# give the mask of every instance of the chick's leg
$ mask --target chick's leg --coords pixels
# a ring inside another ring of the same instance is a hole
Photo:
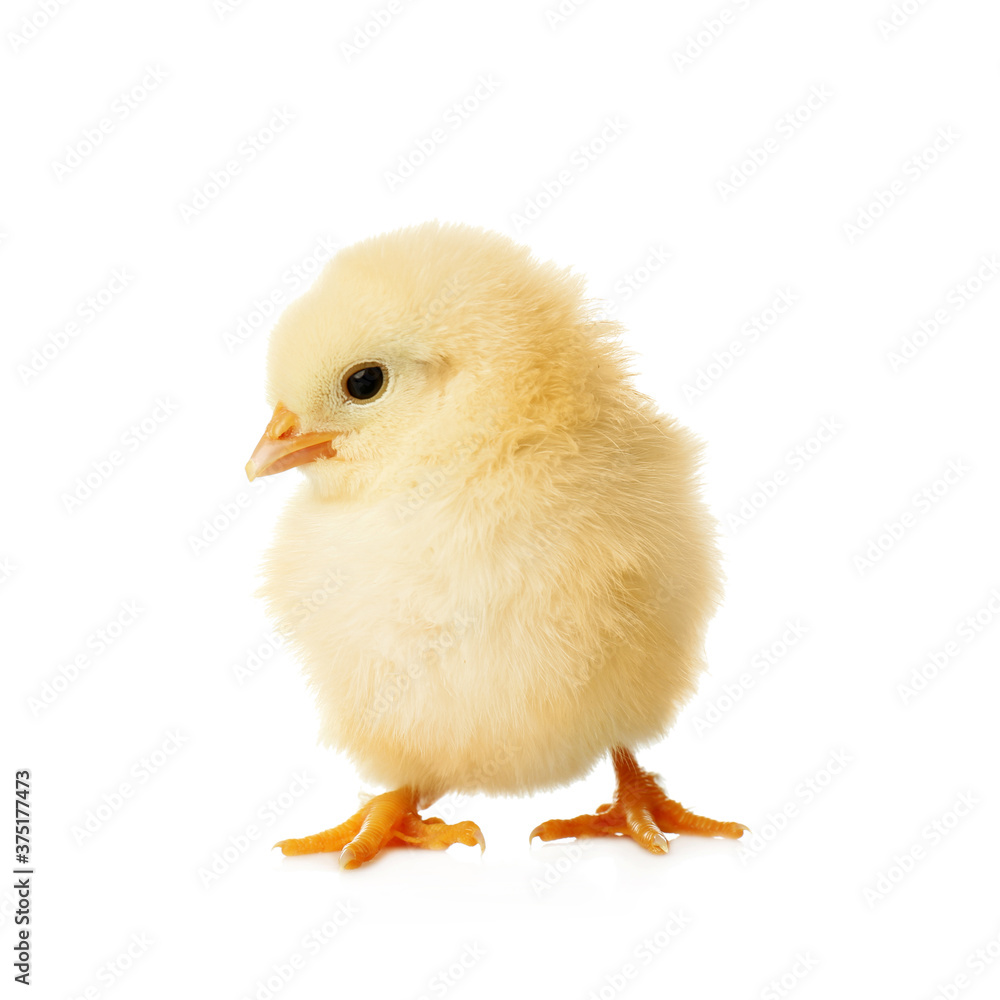
[[[388,845],[397,843],[432,849],[444,849],[456,843],[485,848],[484,838],[477,825],[469,821],[449,825],[437,818],[422,819],[417,812],[418,793],[414,789],[403,788],[374,796],[356,813],[340,825],[309,837],[284,840],[276,844],[285,856],[340,851],[340,866],[345,869],[353,869],[372,859]]]
[[[677,802],[668,798],[652,774],[639,768],[635,756],[626,748],[615,748],[611,754],[617,780],[617,788],[613,802],[600,806],[595,814],[578,816],[568,820],[551,820],[541,824],[532,831],[531,839],[537,836],[544,841],[573,837],[620,835],[629,837],[654,854],[666,854],[669,844],[663,833],[687,833],[713,837],[717,836],[738,839],[747,828],[739,823],[717,821],[691,813]]]

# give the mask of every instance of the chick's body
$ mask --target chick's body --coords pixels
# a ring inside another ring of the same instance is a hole
[[[692,493],[693,444],[683,431],[657,419],[647,404],[636,398],[607,400],[601,420],[576,438],[577,451],[556,457],[541,444],[513,461],[513,467],[471,482],[451,466],[428,470],[406,491],[372,504],[356,500],[335,507],[304,488],[284,513],[270,561],[268,591],[281,624],[301,651],[322,713],[325,739],[349,753],[366,779],[393,787],[411,784],[428,792],[522,792],[573,780],[615,745],[644,745],[661,736],[692,689],[701,665],[702,633],[716,595],[717,568],[704,511]]]
[[[303,465],[308,478],[284,512],[266,563],[265,596],[278,627],[298,649],[319,706],[325,741],[349,754],[366,780],[417,790],[419,802],[450,792],[523,793],[572,781],[613,748],[645,745],[664,735],[702,670],[704,630],[721,592],[713,522],[697,493],[698,442],[633,387],[614,324],[594,318],[575,276],[537,261],[507,238],[464,227],[431,224],[391,234],[342,251],[307,295],[287,311],[271,339],[270,400],[295,414],[296,426],[335,435],[336,457]],[[383,395],[368,406],[335,397],[344,372],[359,364],[379,363],[389,380]]]

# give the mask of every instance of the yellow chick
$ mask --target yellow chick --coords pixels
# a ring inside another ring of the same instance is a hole
[[[714,523],[697,492],[698,441],[633,387],[617,324],[597,317],[579,278],[498,234],[464,226],[428,223],[361,242],[338,253],[309,291],[285,310],[270,338],[267,395],[275,413],[246,468],[250,479],[301,465],[306,480],[284,511],[266,561],[263,593],[271,616],[301,657],[320,709],[324,742],[347,753],[366,780],[388,787],[345,822],[318,835],[279,843],[286,855],[338,850],[343,868],[356,868],[393,842],[432,848],[485,843],[477,825],[420,818],[419,811],[447,792],[521,794],[562,785],[582,776],[610,751],[618,782],[614,800],[591,815],[542,823],[531,834],[542,839],[624,834],[654,853],[667,852],[666,832],[739,838],[746,827],[696,816],[668,798],[632,752],[663,737],[702,672],[704,631],[722,592]]]

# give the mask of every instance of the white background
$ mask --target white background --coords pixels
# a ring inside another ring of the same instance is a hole
[[[584,3],[559,20],[546,2],[406,1],[378,31],[368,0],[144,4],[98,0],[65,5],[47,21],[40,4],[6,4],[0,73],[5,143],[0,221],[3,443],[4,775],[33,770],[33,987],[41,997],[510,997],[989,997],[1000,987],[995,706],[998,694],[997,276],[997,8],[985,0],[874,2]],[[359,872],[340,873],[333,855],[284,860],[270,844],[336,824],[357,808],[358,777],[342,758],[316,747],[316,718],[295,663],[273,641],[253,588],[273,521],[299,472],[248,489],[242,468],[267,419],[262,374],[267,327],[254,302],[292,297],[315,267],[314,250],[434,217],[500,229],[583,273],[624,323],[644,389],[706,439],[705,494],[720,519],[729,589],[710,632],[710,672],[670,737],[640,757],[690,809],[751,825],[759,841],[678,839],[665,859],[624,841],[528,847],[527,833],[540,820],[592,810],[613,791],[609,764],[562,791],[518,800],[444,800],[435,813],[481,824],[488,850],[391,851]],[[445,139],[399,184],[390,176],[435,130]],[[10,888],[0,891],[7,959],[13,934]],[[764,311],[782,291],[794,304],[768,327]],[[367,21],[374,37],[352,54],[343,47]],[[294,119],[279,133],[260,133],[278,111]],[[87,156],[87,136],[104,118],[111,127]],[[233,159],[239,168],[220,191],[210,182]],[[96,487],[78,503],[73,494],[89,475]],[[98,314],[85,303],[110,286]],[[921,332],[939,309],[936,336]],[[185,213],[200,191],[208,207]]]

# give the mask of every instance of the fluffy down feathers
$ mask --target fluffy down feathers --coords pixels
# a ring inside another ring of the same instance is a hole
[[[339,430],[338,457],[302,467],[307,479],[284,511],[268,556],[262,593],[277,624],[300,654],[319,706],[325,742],[348,753],[365,779],[391,787],[414,786],[427,801],[448,791],[520,793],[565,783],[582,775],[614,744],[637,748],[661,738],[697,682],[706,625],[721,592],[713,522],[696,490],[698,443],[633,387],[615,324],[595,318],[578,279],[502,236],[467,227],[426,224],[366,241],[338,253],[309,292],[285,312],[271,338],[268,394],[298,414],[305,430]],[[377,400],[361,406],[339,399],[335,389],[344,369],[374,360],[388,369],[387,388]]]

